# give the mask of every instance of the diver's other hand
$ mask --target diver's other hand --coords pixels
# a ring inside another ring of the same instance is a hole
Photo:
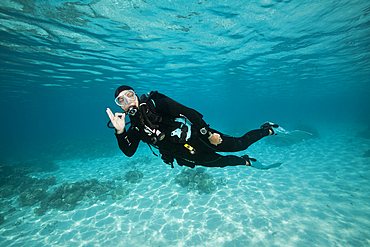
[[[117,134],[120,134],[124,132],[125,128],[125,113],[117,113],[113,114],[109,107],[106,111],[113,125],[117,131]]]
[[[215,145],[216,146],[222,143],[222,139],[220,135],[221,134],[216,133],[212,133],[214,134],[211,134],[208,138],[211,144]]]

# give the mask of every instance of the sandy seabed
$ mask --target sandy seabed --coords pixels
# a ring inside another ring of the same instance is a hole
[[[215,179],[227,179],[227,185],[219,186],[212,194],[200,194],[195,191],[189,191],[175,182],[175,177],[185,168],[177,166],[173,169],[152,154],[147,146],[142,145],[134,157],[130,158],[120,154],[110,158],[100,158],[89,160],[58,160],[59,170],[47,173],[33,173],[29,175],[39,178],[45,178],[53,175],[58,179],[56,187],[66,182],[70,183],[84,180],[97,179],[103,183],[134,169],[143,172],[144,178],[140,183],[130,184],[124,181],[117,181],[130,190],[129,194],[121,200],[114,200],[109,196],[107,201],[100,201],[92,205],[81,203],[72,211],[48,210],[44,216],[35,215],[34,210],[38,205],[23,207],[6,216],[4,222],[0,227],[0,246],[191,246],[370,246],[370,158],[363,155],[370,147],[370,140],[355,137],[350,127],[320,128],[320,137],[290,146],[277,146],[261,141],[250,147],[246,153],[266,164],[283,161],[282,167],[268,170],[260,170],[244,166],[220,168],[206,168],[206,172],[212,174]]]

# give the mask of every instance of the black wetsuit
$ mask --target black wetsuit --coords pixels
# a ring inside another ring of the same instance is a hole
[[[130,116],[131,124],[130,128],[121,134],[116,134],[119,146],[123,153],[129,157],[133,155],[136,151],[140,141],[144,141],[154,147],[158,148],[164,162],[172,165],[174,158],[180,166],[184,165],[192,168],[196,165],[200,165],[208,167],[220,167],[242,165],[246,165],[246,159],[233,155],[222,156],[216,152],[235,152],[247,149],[250,145],[264,137],[269,135],[269,129],[261,129],[253,130],[238,138],[225,135],[220,132],[210,128],[202,118],[203,116],[193,109],[187,107],[157,92],[152,93],[150,99],[146,102],[149,107],[156,117],[160,117],[162,121],[156,123],[160,131],[165,134],[164,139],[155,143],[152,142],[152,137],[145,132],[143,124],[140,124],[140,115],[143,120],[140,110],[135,116]],[[185,146],[183,141],[174,140],[171,136],[171,132],[177,128],[176,124],[173,120],[180,116],[185,116],[192,123],[191,128],[191,138],[186,143],[196,150],[192,152]],[[208,139],[210,133],[219,133],[222,139],[222,143],[216,146],[210,143]],[[201,134],[201,129],[206,129],[208,134]]]

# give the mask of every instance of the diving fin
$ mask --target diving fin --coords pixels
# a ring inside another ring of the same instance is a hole
[[[251,166],[258,169],[265,169],[276,168],[282,165],[282,163],[274,163],[269,165],[265,165],[260,162],[256,160],[255,161],[251,160],[250,159]]]
[[[299,130],[288,131],[281,127],[281,126],[269,122],[267,123],[271,126],[270,128],[274,131],[274,135],[276,139],[280,140],[287,145],[291,145],[295,143],[302,142],[303,142],[309,139],[313,138],[313,134],[310,133],[305,131]],[[264,124],[263,126],[267,125],[268,124]],[[277,126],[279,127],[274,127]]]
[[[270,165],[265,165],[253,158],[252,158],[247,155],[243,155],[242,158],[245,159],[247,165],[250,164],[250,166],[251,166],[258,169],[265,169],[276,168],[282,165],[282,163],[274,163]]]

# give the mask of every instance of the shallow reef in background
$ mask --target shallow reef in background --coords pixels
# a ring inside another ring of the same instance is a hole
[[[211,193],[216,190],[217,186],[220,185],[226,185],[226,179],[220,179],[216,181],[215,181],[214,177],[210,174],[206,173],[204,168],[198,168],[194,170],[189,168],[186,168],[180,173],[175,177],[175,182],[179,184],[183,187],[188,189],[186,190],[190,191],[194,190],[196,191],[200,194],[207,193],[207,194]]]
[[[65,183],[53,191],[53,193],[41,201],[40,207],[35,209],[35,213],[39,215],[43,215],[47,210],[52,208],[59,209],[65,211],[73,210],[78,204],[78,202],[83,201],[93,204],[97,202],[98,200],[103,201],[107,199],[107,194],[108,192],[112,193],[116,188],[113,181],[99,182],[96,178],[91,180],[86,180],[82,182]]]
[[[15,168],[8,165],[0,165],[0,199],[5,198],[13,196],[19,193],[20,206],[31,206],[40,201],[46,198],[46,192],[50,185],[56,185],[56,179],[53,175],[46,179],[33,178],[26,175],[33,171],[29,169]]]
[[[139,183],[143,178],[143,173],[139,171],[135,170],[134,171],[130,171],[125,174],[124,177],[125,180],[130,183]]]
[[[129,194],[129,190],[125,188],[121,183],[117,187],[114,181],[99,182],[97,179],[86,180],[81,182],[65,183],[54,189],[48,188],[57,184],[54,176],[44,179],[33,178],[28,176],[29,173],[34,172],[30,169],[26,169],[5,165],[0,165],[0,225],[6,220],[6,216],[16,211],[20,208],[28,206],[33,206],[40,202],[40,206],[34,209],[35,214],[42,216],[48,209],[57,209],[65,211],[73,210],[79,203],[83,202],[93,204],[100,200],[101,201],[107,200],[109,194],[113,200],[119,200]],[[136,182],[140,182],[143,175],[141,174]]]

